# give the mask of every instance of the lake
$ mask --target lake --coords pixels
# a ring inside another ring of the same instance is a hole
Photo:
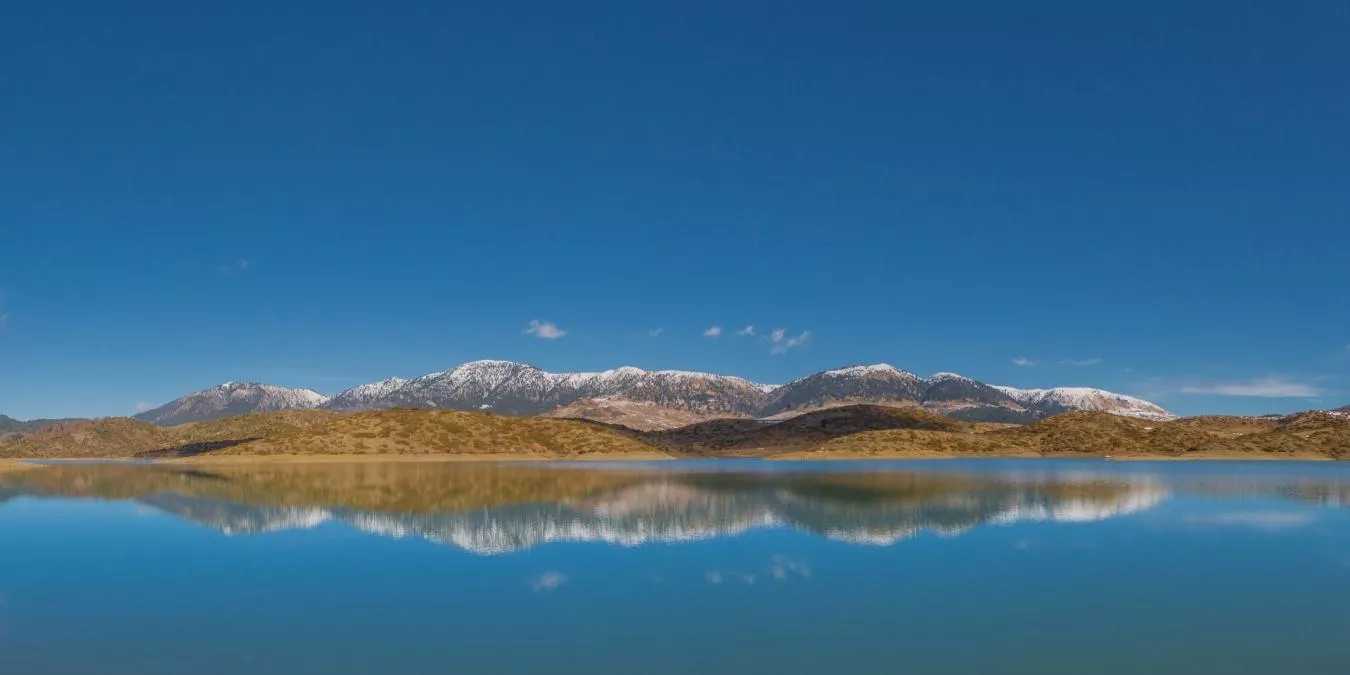
[[[0,672],[16,675],[47,673],[647,673],[1350,673],[1350,462],[1119,462],[1031,459],[804,463],[723,460],[642,464],[528,464],[404,463],[200,465],[62,464],[0,474]]]

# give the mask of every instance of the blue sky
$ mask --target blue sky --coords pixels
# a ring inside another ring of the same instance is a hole
[[[1092,385],[1149,397],[1181,413],[1278,411],[1350,404],[1350,138],[1349,11],[1344,3],[1039,3],[1032,9],[999,2],[858,3],[238,2],[204,8],[201,3],[49,1],[13,9],[0,30],[0,412],[20,417],[124,414],[224,380],[250,379],[331,392],[391,375],[414,376],[477,358],[521,359],[554,371],[628,365],[730,372],[773,383],[841,364],[884,361],[923,374],[944,370],[1015,386]],[[526,333],[531,321],[548,322],[566,334]]]

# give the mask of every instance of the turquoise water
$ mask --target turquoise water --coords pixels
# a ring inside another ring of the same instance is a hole
[[[567,466],[434,464],[211,467],[191,471],[160,466],[62,465],[0,475],[0,673],[820,673],[1350,673],[1350,463],[1113,463],[1085,460],[987,460],[977,461],[799,464],[720,462]]]

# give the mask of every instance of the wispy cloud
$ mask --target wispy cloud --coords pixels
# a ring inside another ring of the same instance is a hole
[[[251,268],[251,264],[249,260],[241,258],[231,263],[220,266],[220,270],[223,274],[230,275],[242,274]]]
[[[1066,358],[1053,359],[1047,362],[1057,365],[1077,367],[1086,367],[1098,365],[1103,363],[1103,359],[1094,357],[1090,358]],[[1020,367],[1036,367],[1042,365],[1042,361],[1026,357],[1016,357],[1011,360],[1013,364]]]
[[[735,333],[740,336],[747,336],[752,337],[756,335],[755,328],[753,325],[748,325]]]
[[[1085,367],[1094,366],[1102,363],[1103,359],[1093,357],[1095,358],[1064,358],[1059,361],[1059,364],[1076,367]]]
[[[664,328],[654,328],[646,332],[647,336],[653,338],[659,337],[664,332]]]
[[[714,325],[705,330],[702,334],[706,337],[714,338],[718,337],[722,334],[723,330],[721,326]]]
[[[154,404],[146,402],[137,402],[135,405],[135,409],[137,413],[141,413],[146,412],[153,409],[158,406]]]
[[[522,333],[528,334],[540,339],[552,340],[562,338],[568,333],[552,322],[537,320],[538,319],[529,321],[529,325]]]
[[[788,336],[785,329],[780,328],[771,332],[770,336],[771,346],[770,353],[777,355],[785,354],[792,349],[806,344],[810,341],[811,335],[810,330],[804,330],[799,334],[795,336]]]
[[[0,329],[3,329],[7,327],[7,322],[9,317],[9,313],[0,313]]]
[[[1310,383],[1297,381],[1280,376],[1270,376],[1259,378],[1236,381],[1211,381],[1190,383],[1183,386],[1180,391],[1186,394],[1198,394],[1241,397],[1285,398],[1315,398],[1323,393],[1323,389]]]
[[[536,592],[550,592],[557,589],[569,581],[568,576],[560,572],[553,571],[548,571],[528,580],[530,587]]]

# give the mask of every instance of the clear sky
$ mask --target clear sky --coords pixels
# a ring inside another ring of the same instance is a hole
[[[125,414],[225,380],[257,380],[330,392],[392,375],[415,376],[481,357],[527,361],[553,371],[622,366],[725,371],[773,383],[838,365],[883,361],[923,374],[943,370],[1011,386],[1096,386],[1147,397],[1181,413],[1256,413],[1350,404],[1350,6],[1343,2],[631,2],[107,2],[56,0],[7,8],[0,42],[0,412],[19,417]]]

